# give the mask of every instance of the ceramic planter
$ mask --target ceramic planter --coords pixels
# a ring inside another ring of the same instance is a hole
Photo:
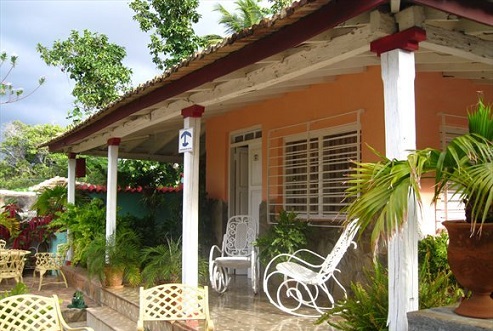
[[[461,221],[446,221],[442,223],[449,233],[448,260],[451,269],[458,282],[466,289],[472,292],[471,297],[463,300],[455,311],[459,315],[476,318],[493,318],[493,298],[491,297],[493,290],[493,223],[484,223],[481,236],[475,236],[471,237],[471,224]]]

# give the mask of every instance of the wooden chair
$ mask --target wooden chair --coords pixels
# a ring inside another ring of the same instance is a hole
[[[356,244],[353,239],[359,228],[357,224],[357,220],[353,220],[346,227],[330,253],[325,257],[306,249],[299,250],[292,254],[281,254],[273,258],[268,264],[264,273],[263,288],[270,302],[279,309],[293,315],[307,317],[316,317],[321,315],[328,309],[334,308],[334,299],[327,286],[327,282],[332,279],[343,291],[346,297],[346,290],[335,276],[335,273],[340,271],[337,266],[343,257],[348,248],[353,244],[356,249]],[[268,283],[272,278],[278,277],[282,279],[280,285],[274,282]],[[317,260],[315,264],[306,261],[302,258],[307,255],[311,257],[310,261]],[[321,304],[329,301],[330,305],[319,304],[319,294],[326,296],[321,300]],[[269,286],[275,286],[274,296],[269,290]],[[308,311],[299,308],[310,308]]]
[[[223,237],[222,247],[215,245],[211,248],[209,258],[209,275],[212,288],[220,294],[226,291],[230,282],[231,278],[228,274],[228,269],[250,269],[252,276],[252,287],[255,294],[258,292],[258,261],[256,249],[253,244],[256,239],[257,233],[256,222],[252,217],[245,215],[232,216],[228,221],[226,228],[226,232]]]
[[[27,331],[94,331],[91,327],[70,327],[64,320],[62,316],[57,295],[50,297],[28,294],[17,295],[10,296],[0,300],[0,330],[5,331],[16,331],[20,330]]]
[[[34,256],[36,261],[35,264],[35,268],[33,272],[33,284],[35,281],[37,271],[40,277],[38,289],[40,291],[43,285],[51,284],[65,284],[65,287],[68,288],[68,286],[65,275],[61,269],[63,265],[65,257],[66,251],[67,250],[63,248],[67,246],[62,244],[57,246],[57,253],[52,253],[48,252],[36,253]],[[62,277],[63,281],[54,281],[47,283],[46,282],[43,284],[43,275],[48,271],[54,271],[58,277]]]
[[[6,245],[6,241],[2,239],[0,239],[0,250],[1,250],[5,249]]]
[[[9,249],[5,249],[0,251],[0,284],[3,279],[8,279],[13,278],[18,283],[24,281],[22,276],[25,262],[25,255],[29,253],[29,251],[17,250]]]
[[[184,284],[163,284],[148,289],[140,288],[139,301],[139,316],[137,324],[137,331],[144,331],[144,321],[168,321],[172,322],[179,321],[205,320],[205,330],[210,331],[214,330],[213,323],[210,317],[208,299],[208,287],[195,287]]]

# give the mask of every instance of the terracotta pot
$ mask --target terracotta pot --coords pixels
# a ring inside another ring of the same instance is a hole
[[[453,274],[461,285],[472,292],[471,297],[463,300],[455,311],[457,314],[469,317],[480,318],[493,318],[493,299],[491,295],[493,291],[493,223],[484,223],[480,238],[477,236],[471,237],[471,224],[461,221],[446,221],[442,223],[447,230],[449,235],[448,256],[448,261]]]
[[[104,268],[105,280],[105,287],[114,289],[117,288],[123,288],[123,283],[124,269],[122,268],[117,268],[109,266],[105,266]]]

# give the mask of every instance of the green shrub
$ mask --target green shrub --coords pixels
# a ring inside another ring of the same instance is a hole
[[[321,316],[317,322],[318,324],[326,322],[333,327],[343,331],[359,331],[388,330],[386,325],[388,310],[388,276],[387,271],[378,261],[374,266],[374,270],[365,270],[366,284],[356,283],[351,284],[352,295],[345,301],[339,301],[332,310]],[[443,234],[437,237],[429,236],[419,242],[419,309],[424,309],[449,305],[458,301],[463,294],[453,277],[451,273],[446,259],[447,235]]]
[[[50,227],[54,227],[60,231],[65,231],[68,229],[70,233],[70,239],[72,244],[73,252],[72,263],[84,266],[88,265],[85,256],[85,251],[90,243],[92,242],[97,234],[105,233],[106,210],[104,201],[100,199],[92,199],[90,202],[79,206],[77,205],[69,204],[64,212],[57,213],[58,218],[54,220],[50,223]]]
[[[326,322],[331,326],[343,331],[357,331],[388,330],[386,325],[388,308],[388,287],[387,289],[388,279],[387,271],[378,261],[374,266],[374,270],[364,270],[367,281],[367,286],[360,283],[352,283],[351,286],[352,295],[347,300],[338,302],[333,309],[324,314],[317,320],[317,325]]]
[[[18,283],[16,283],[16,284],[11,290],[3,292],[0,292],[0,299],[15,295],[25,294],[29,293],[29,289],[27,285],[24,284],[26,283],[20,282]]]
[[[271,226],[266,234],[258,237],[255,244],[259,249],[259,257],[260,261],[263,265],[267,265],[270,260],[276,256],[283,253],[293,254],[296,250],[307,247],[307,238],[308,226],[307,222],[299,220],[294,212],[281,211],[279,215],[278,223]]]

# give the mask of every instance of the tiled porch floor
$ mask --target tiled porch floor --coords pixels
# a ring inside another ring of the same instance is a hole
[[[315,319],[295,317],[280,311],[270,304],[265,294],[261,292],[255,296],[248,284],[246,276],[236,276],[232,281],[230,288],[226,293],[220,295],[211,289],[209,291],[210,310],[216,330],[221,331],[297,331],[328,331],[335,330],[326,324],[320,325],[314,325]],[[68,305],[71,301],[72,296],[76,289],[69,287],[68,289],[62,284],[44,286],[41,291],[37,291],[37,286],[34,286],[32,276],[28,275],[24,277],[24,281],[30,288],[30,293],[48,296],[56,294],[63,300],[62,305],[62,309]],[[125,296],[128,300],[138,301],[138,288],[124,288]],[[0,291],[8,289],[14,286],[15,282],[11,280],[8,282],[3,281],[0,285]],[[94,307],[96,304],[86,297],[85,298],[86,304],[90,307]],[[79,326],[85,323],[75,323]]]

